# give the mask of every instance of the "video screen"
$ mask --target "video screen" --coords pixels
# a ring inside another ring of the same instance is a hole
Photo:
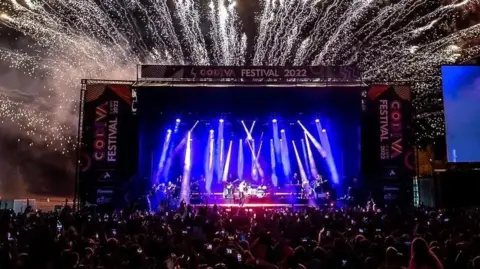
[[[442,66],[442,71],[444,107],[446,130],[447,151],[448,161],[456,163],[471,162],[480,162],[480,66]]]

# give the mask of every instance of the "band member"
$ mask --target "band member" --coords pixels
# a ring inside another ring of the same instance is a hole
[[[200,192],[200,188],[199,181],[198,181],[193,177],[191,177],[190,182],[190,189],[192,192],[196,192],[198,193]]]
[[[234,188],[234,184],[233,182],[223,181],[224,187],[224,198],[233,198]]]
[[[224,199],[228,197],[229,195],[229,190],[231,186],[231,184],[226,181],[222,181],[223,185],[223,197]]]
[[[302,184],[302,193],[301,191],[302,198],[307,199],[309,198],[312,192],[312,189],[310,188],[310,184],[308,180],[304,180]]]
[[[166,191],[167,197],[168,200],[172,200],[173,199],[176,192],[177,188],[175,184],[173,182],[169,181]]]
[[[326,179],[325,181],[321,175],[317,175],[314,182],[314,194],[316,198],[320,198],[319,197],[320,194],[325,192],[325,184],[327,181]]]
[[[243,205],[244,201],[246,197],[247,188],[247,184],[245,180],[241,180],[243,181],[239,184],[238,190],[239,190],[240,205]]]
[[[296,189],[297,194],[301,194],[302,192],[302,182],[297,173],[294,173],[292,179],[291,184],[295,186],[295,191]]]
[[[293,185],[298,185],[302,183],[297,173],[294,173],[291,183]]]

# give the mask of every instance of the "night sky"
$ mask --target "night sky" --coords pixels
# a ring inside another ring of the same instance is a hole
[[[0,189],[4,198],[10,195],[18,197],[33,193],[63,196],[73,194],[74,164],[74,154],[67,156],[62,155],[47,148],[29,146],[30,142],[22,133],[18,131],[18,127],[5,122],[0,124],[0,170]],[[8,63],[0,61],[0,86],[4,89],[15,89],[20,91],[15,92],[10,91],[6,94],[12,95],[16,98],[23,98],[21,91],[30,92],[42,86],[43,81],[31,78],[22,74],[22,70],[9,69]],[[253,54],[253,46],[257,28],[255,17],[256,11],[260,9],[256,0],[237,0],[237,9],[243,30],[248,38],[247,59],[251,59]],[[0,25],[0,46],[14,49],[23,48],[32,43],[30,39],[17,32]],[[465,28],[480,21],[478,7],[468,7],[463,18],[456,26],[456,30]],[[211,25],[208,21],[203,21],[202,29],[207,31]],[[211,1],[199,1],[200,5],[204,8]],[[303,33],[307,34],[310,29],[302,29]],[[0,14],[4,7],[0,3]],[[188,57],[188,51],[184,57]],[[35,102],[34,99],[27,102]],[[207,44],[212,41],[206,40]],[[475,43],[479,41],[471,41]]]

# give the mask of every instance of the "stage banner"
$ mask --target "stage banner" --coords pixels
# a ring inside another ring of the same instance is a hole
[[[414,167],[411,124],[412,126],[412,92],[409,86],[372,85],[367,94],[367,122],[363,133],[367,141],[367,146],[362,149],[367,156],[368,162],[367,176],[370,176],[373,181],[374,189],[381,189],[383,193],[383,199],[386,201],[394,201],[401,199],[400,194],[407,195],[403,193],[411,184],[414,173]]]
[[[87,84],[84,97],[82,139],[80,150],[79,195],[82,202],[99,206],[116,207],[122,206],[128,187],[128,181],[136,172],[138,149],[138,132],[136,116],[132,112],[132,85],[125,85]]]
[[[237,80],[241,81],[258,80],[280,80],[299,79],[325,81],[356,81],[361,79],[359,70],[354,66],[309,66],[305,67],[301,66],[284,67],[272,66],[252,66],[248,67],[232,66],[179,66],[157,65],[142,65],[140,68],[140,79],[145,80],[190,80],[194,81],[219,80]]]

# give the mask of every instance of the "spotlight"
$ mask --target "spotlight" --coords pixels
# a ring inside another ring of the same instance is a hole
[[[316,119],[315,122],[318,123],[321,121],[318,119]]]
[[[220,119],[219,122],[222,123],[224,122],[224,119]]]
[[[180,123],[181,121],[178,117],[176,120],[176,123]]]
[[[167,132],[170,133],[173,131],[170,129],[168,129]]]
[[[282,128],[281,133],[285,133],[285,130],[283,129]]]
[[[273,119],[272,122],[275,123],[278,121],[275,119]]]
[[[322,132],[325,133],[326,131],[326,129],[322,129]]]
[[[214,133],[214,130],[212,129],[211,128],[210,133]]]

